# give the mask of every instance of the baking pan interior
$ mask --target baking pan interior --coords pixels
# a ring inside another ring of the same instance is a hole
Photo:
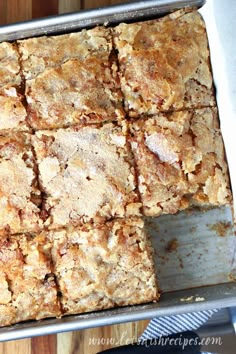
[[[0,329],[0,341],[8,340],[74,330],[123,322],[138,320],[163,315],[236,305],[236,264],[235,257],[236,239],[234,232],[231,206],[203,211],[197,210],[182,212],[176,215],[166,215],[156,218],[146,220],[146,228],[151,237],[154,250],[154,256],[160,287],[163,293],[159,303],[132,306],[72,316],[68,316],[61,319],[49,319],[38,321],[31,321]],[[8,38],[13,39],[29,36],[30,25],[38,34],[63,32],[63,28],[67,30],[69,29],[82,28],[81,15],[77,13],[77,21],[75,15],[65,15],[63,20],[59,15],[55,26],[56,16],[50,20],[32,21],[25,25],[21,24],[0,28],[0,40]],[[133,10],[129,12],[129,7],[116,6],[116,11],[128,17],[119,17],[120,21],[124,20],[129,17],[133,20],[142,17],[146,19],[153,11],[153,7],[149,6],[149,10],[142,16],[142,9]],[[107,10],[96,10],[90,18],[91,12],[83,13],[86,23],[92,24],[90,20],[97,17],[97,24],[103,19]],[[182,2],[160,1],[155,3],[156,14],[160,14],[160,8],[157,12],[158,4],[165,4],[178,3],[178,7],[184,6]],[[60,20],[65,22],[65,18],[70,27],[60,24]],[[17,27],[20,32],[12,38]],[[154,3],[152,0],[145,3]],[[107,15],[109,19],[113,19]]]

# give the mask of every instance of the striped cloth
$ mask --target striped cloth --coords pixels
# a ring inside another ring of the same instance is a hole
[[[200,328],[204,324],[219,310],[216,309],[214,310],[208,310],[190,313],[174,315],[172,316],[168,316],[160,317],[152,319],[140,338],[139,337],[139,342],[152,339],[158,338],[164,336],[168,336],[168,335],[186,331],[196,330]],[[205,352],[204,354],[211,354]]]

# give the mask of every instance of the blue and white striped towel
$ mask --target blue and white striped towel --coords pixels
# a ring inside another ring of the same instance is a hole
[[[190,330],[197,330],[213,316],[219,310],[215,309],[216,310],[208,310],[191,313],[160,317],[152,319],[140,338],[139,337],[139,341],[145,341],[145,340],[158,338],[163,336],[167,336],[171,334],[182,332]],[[205,352],[204,354],[211,354]]]

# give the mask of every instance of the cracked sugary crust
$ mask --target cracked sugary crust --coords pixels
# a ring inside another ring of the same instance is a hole
[[[14,87],[5,87],[0,89],[0,134],[4,135],[9,134],[9,130],[12,134],[12,132],[23,131],[27,132],[29,129],[26,123],[26,110],[23,104],[23,96],[16,91],[18,90]]]
[[[35,38],[19,41],[19,49],[21,56],[23,70],[26,80],[26,97],[29,109],[29,122],[33,129],[37,130],[42,129],[49,129],[66,127],[82,123],[97,123],[105,121],[116,121],[124,118],[124,114],[122,101],[123,97],[120,90],[120,85],[117,71],[117,67],[112,48],[112,40],[110,30],[102,27],[98,27],[92,30],[60,36]]]
[[[73,314],[110,308],[116,306],[123,306],[148,302],[157,301],[159,296],[152,257],[151,247],[143,229],[143,221],[140,219],[117,220],[100,225],[95,226],[87,224],[79,228],[70,229],[69,231],[52,231],[46,236],[52,243],[52,254],[55,271],[61,294],[62,310],[64,314]]]
[[[140,204],[136,191],[135,176],[129,149],[128,150],[125,134],[121,128],[110,123],[102,127],[96,126],[79,127],[72,129],[54,131],[40,131],[32,138],[38,164],[41,187],[46,196],[44,209],[46,224],[52,228],[91,221],[104,220],[114,217],[124,217],[128,215],[139,215]]]
[[[103,27],[97,27],[90,30],[84,30],[80,32],[63,35],[34,38],[31,38],[26,40],[18,41],[19,50],[21,57],[23,72],[26,80],[34,78],[47,69],[60,66],[61,65],[70,59],[78,59],[81,61],[89,57],[94,57],[99,58],[103,61],[108,61],[112,48],[112,42],[110,30]]]
[[[48,250],[47,245],[42,244],[40,239],[26,234],[11,236],[5,234],[0,236],[0,326],[5,326],[19,322],[34,319],[39,319],[47,317],[54,317],[60,315],[60,308],[57,296],[57,290],[55,280],[51,270],[51,264],[48,255]]]
[[[9,137],[0,137],[0,230],[9,229],[11,233],[15,233],[27,231],[37,231],[42,226],[42,222],[39,217],[39,210],[37,206],[40,202],[40,193],[37,187],[35,169],[35,164],[33,154],[30,145],[30,136],[26,134],[18,135],[20,134]]]
[[[67,127],[80,123],[94,123],[106,121],[115,121],[124,118],[122,102],[122,96],[119,87],[116,65],[110,65],[110,61],[96,58],[92,56],[82,61],[76,59],[70,60],[58,67],[47,70],[36,78],[26,82],[26,96],[29,107],[29,121],[34,130]]]
[[[0,87],[7,86],[20,86],[21,84],[20,65],[19,60],[19,56],[15,45],[10,43],[4,42],[0,44]]]
[[[161,111],[178,110],[185,108],[200,108],[206,106],[213,106],[215,102],[212,79],[210,68],[209,53],[206,32],[204,23],[199,13],[196,12],[186,13],[182,10],[158,20],[129,24],[121,24],[114,29],[114,37],[115,45],[118,50],[118,55],[121,74],[121,85],[125,100],[125,106],[130,116],[137,117],[142,114],[156,114]]]
[[[4,42],[0,44],[0,134],[4,135],[8,133],[13,131],[28,131],[29,129],[26,123],[26,112],[25,108],[23,104],[23,96],[19,92],[19,88],[21,85],[20,64],[19,60],[19,56],[15,45],[8,43]]]
[[[225,159],[223,143],[218,123],[216,108],[205,108],[205,109],[177,112],[166,114],[161,113],[155,117],[130,123],[131,136],[131,144],[137,165],[139,190],[142,199],[144,214],[148,216],[155,216],[165,213],[175,213],[192,205],[207,206],[217,206],[227,204],[231,199],[227,166]]]

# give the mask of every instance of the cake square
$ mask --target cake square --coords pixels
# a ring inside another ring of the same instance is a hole
[[[120,88],[117,65],[112,46],[110,30],[101,27],[92,30],[60,36],[35,38],[19,42],[19,48],[22,58],[23,72],[26,78],[26,99],[28,104],[29,122],[33,130],[63,128],[82,123],[98,123],[106,121],[116,121],[124,118],[123,97]]]
[[[136,189],[135,175],[131,153],[126,140],[125,129],[110,123],[103,126],[93,126],[77,127],[69,129],[60,129],[56,131],[38,131],[33,138],[33,143],[38,165],[41,189],[45,196],[43,204],[43,211],[45,219],[45,224],[52,228],[62,227],[71,224],[77,225],[86,222],[110,219],[116,217],[124,217],[128,215],[138,215],[141,204]]]
[[[18,233],[26,231],[38,231],[42,226],[42,221],[40,218],[40,211],[39,206],[41,202],[41,196],[38,188],[36,174],[36,167],[32,149],[30,143],[30,136],[27,134],[12,134],[12,137],[0,137],[0,230],[9,229],[9,233]]]
[[[7,42],[4,42],[0,43],[0,87],[7,86],[12,86],[17,87],[21,85],[20,64],[19,60],[19,56],[16,45]]]
[[[226,204],[231,200],[228,172],[224,152],[224,148],[218,122],[216,107],[168,113],[163,113],[148,119],[140,119],[130,124],[132,150],[134,154],[138,173],[138,184],[143,206],[144,214],[148,216],[157,216],[164,213],[173,214],[194,204],[202,207],[211,206],[218,206]]]
[[[74,125],[87,123],[87,124],[121,120],[124,116],[122,102],[122,97],[117,80],[116,68],[110,66],[110,63],[96,58],[90,57],[81,61],[74,59],[70,60],[58,67],[47,70],[34,79],[26,81],[26,98],[28,103],[29,121],[32,128],[36,130],[68,127]]]
[[[54,275],[52,273],[52,268],[47,245],[42,244],[40,238],[27,234],[11,236],[3,233],[0,238],[0,326],[7,326],[22,321],[33,319],[38,319],[60,315],[60,303],[57,296],[57,289]]]
[[[183,10],[181,10],[162,18],[156,20],[131,24],[121,24],[114,28],[114,38],[115,46],[118,51],[119,64],[121,75],[121,86],[125,101],[126,110],[131,117],[138,117],[141,115],[153,115],[161,112],[192,108],[201,108],[207,106],[213,106],[215,102],[207,37],[204,23],[199,13],[195,11],[189,13]]]
[[[78,59],[81,61],[89,57],[96,57],[107,62],[112,51],[112,39],[110,30],[100,26],[90,30],[83,30],[80,32],[54,36],[45,36],[18,41],[19,51],[21,58],[23,73],[26,80],[29,80],[34,78],[48,69],[60,66],[67,61],[73,59]]]
[[[150,243],[144,231],[144,222],[140,219],[119,219],[99,225],[92,225],[88,224],[68,230],[52,231],[47,235],[52,244],[52,255],[54,266],[54,271],[56,275],[61,294],[62,310],[63,314],[73,314],[100,310],[118,306],[123,306],[143,303],[157,301],[159,297]]]
[[[19,56],[15,45],[5,42],[0,43],[0,134],[3,135],[13,131],[27,131],[29,130],[28,126],[26,122],[26,110],[23,103],[23,97],[21,93],[21,88],[22,82],[21,78]]]

